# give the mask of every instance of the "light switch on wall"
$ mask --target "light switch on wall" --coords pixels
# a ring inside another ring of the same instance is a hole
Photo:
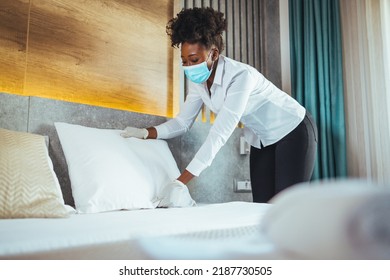
[[[240,139],[240,153],[241,155],[245,155],[250,153],[250,146],[245,139],[244,136],[241,136]]]

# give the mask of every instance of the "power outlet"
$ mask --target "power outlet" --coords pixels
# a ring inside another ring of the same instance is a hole
[[[234,183],[234,192],[240,193],[245,192],[251,192],[251,181],[249,180],[236,180],[235,178]]]

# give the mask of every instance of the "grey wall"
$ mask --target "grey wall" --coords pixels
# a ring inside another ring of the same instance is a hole
[[[249,155],[240,155],[239,150],[239,138],[242,132],[241,129],[237,128],[227,142],[221,149],[214,160],[211,166],[202,172],[199,176],[189,183],[192,194],[202,202],[222,202],[238,200],[247,201],[252,201],[252,194],[244,193],[233,193],[233,179],[244,180],[249,178]],[[182,168],[185,168],[200,147],[207,135],[211,125],[206,123],[197,122],[189,132],[182,137],[181,144],[182,148],[181,155]]]
[[[66,163],[60,143],[54,127],[54,122],[64,122],[100,128],[122,129],[129,125],[137,127],[146,127],[156,125],[166,121],[166,118],[98,107],[47,99],[34,97],[29,97],[0,93],[0,127],[12,130],[23,131],[49,136],[50,140],[49,153],[54,165],[54,169],[60,182],[66,203],[74,205],[69,177]],[[241,132],[238,128],[218,155],[210,168],[203,172],[199,178],[195,178],[189,185],[190,190],[195,200],[199,202],[223,202],[237,200],[251,201],[251,194],[233,193],[233,178],[244,179],[249,178],[248,163],[248,156],[239,156],[238,140]],[[210,125],[197,122],[188,134],[182,137],[169,140],[168,143],[180,170],[185,168],[202,143],[207,134]]]

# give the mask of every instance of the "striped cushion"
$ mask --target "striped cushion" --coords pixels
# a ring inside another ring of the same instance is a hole
[[[0,128],[0,218],[34,218],[65,217],[68,215],[65,207],[58,180],[53,170],[52,165],[43,136],[22,132],[16,132]]]

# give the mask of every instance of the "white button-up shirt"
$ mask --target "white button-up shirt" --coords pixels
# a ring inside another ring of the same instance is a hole
[[[247,142],[254,147],[259,148],[273,144],[281,139],[298,126],[303,119],[306,111],[295,99],[279,89],[254,68],[250,66],[220,55],[213,83],[209,92],[206,83],[198,84],[189,81],[187,97],[178,115],[174,118],[156,127],[158,138],[166,139],[178,136],[189,130],[201,110],[203,103],[213,112],[217,115],[205,141],[186,169],[193,175],[198,176],[206,168],[210,166],[217,153],[226,142],[240,121],[244,126],[244,135]]]

